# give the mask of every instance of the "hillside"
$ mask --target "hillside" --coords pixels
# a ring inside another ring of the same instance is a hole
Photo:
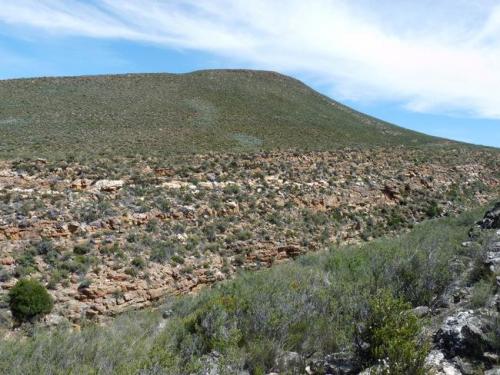
[[[399,237],[382,239],[360,246],[338,248],[333,246],[326,252],[301,257],[295,262],[279,265],[270,270],[243,275],[197,295],[168,300],[160,309],[122,315],[105,327],[86,324],[81,331],[71,332],[64,323],[52,332],[35,330],[33,336],[24,340],[8,339],[0,340],[0,372],[7,374],[229,374],[358,374],[364,368],[375,366],[362,374],[499,374],[500,318],[495,306],[500,298],[494,275],[499,272],[500,256],[500,231],[481,229],[473,241],[467,233],[476,220],[480,219],[483,210],[475,210],[455,218],[444,218],[418,225],[409,233]]]
[[[465,145],[409,131],[358,113],[318,93],[294,79],[270,72],[240,71],[203,71],[180,75],[164,74],[25,79],[0,82],[0,373],[17,374],[311,374],[355,374],[372,366],[372,374],[471,374],[500,369],[500,202],[478,222],[487,206],[500,197],[500,150]]]
[[[243,269],[258,270],[305,253],[319,251],[333,244],[344,244],[371,240],[389,233],[397,233],[427,219],[456,213],[498,197],[500,176],[500,154],[485,150],[443,149],[425,150],[400,147],[387,149],[318,151],[314,152],[267,152],[244,154],[192,155],[188,165],[173,165],[163,160],[142,159],[92,161],[89,165],[74,161],[6,161],[0,163],[0,265],[0,301],[18,281],[27,277],[42,280],[55,299],[54,313],[78,325],[83,318],[98,320],[128,310],[152,306],[167,295],[189,293],[236,275]]]
[[[368,145],[419,145],[438,142],[442,140],[400,128],[354,111],[316,92],[297,80],[272,72],[238,70],[195,71],[188,74],[152,74],[7,80],[0,81],[0,158],[27,157],[66,158],[70,155],[80,157],[145,155],[162,156],[213,151],[254,151],[262,149],[301,149],[326,150],[343,146]]]

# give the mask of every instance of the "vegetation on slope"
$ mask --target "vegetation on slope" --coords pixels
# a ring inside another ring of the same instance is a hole
[[[466,240],[468,229],[480,215],[479,211],[464,214],[457,218],[443,218],[417,225],[410,233],[394,238],[381,239],[355,247],[333,248],[327,253],[303,256],[292,262],[254,273],[243,273],[233,281],[222,283],[193,297],[182,297],[164,307],[169,311],[167,319],[163,319],[160,311],[132,313],[117,318],[106,328],[91,325],[80,332],[71,333],[62,326],[57,332],[35,332],[31,338],[19,341],[5,340],[0,343],[0,372],[12,374],[131,374],[139,373],[149,374],[170,373],[177,374],[200,373],[214,357],[222,372],[235,373],[241,368],[257,375],[276,367],[275,360],[284,351],[295,351],[308,358],[343,350],[355,351],[361,322],[374,322],[376,328],[361,336],[372,341],[372,351],[359,362],[377,361],[381,355],[401,371],[422,366],[422,347],[415,331],[420,325],[408,311],[409,319],[401,320],[398,315],[411,306],[433,305],[450,284],[474,258],[482,259],[483,254],[478,247],[462,247],[461,242]],[[379,316],[382,311],[387,319],[381,323]]]
[[[53,314],[59,314],[76,324],[84,317],[96,319],[154,303],[162,296],[173,291],[184,294],[229,277],[239,269],[259,269],[306,252],[321,250],[331,245],[370,239],[400,231],[426,219],[457,213],[498,196],[500,154],[478,150],[439,150],[427,151],[392,147],[391,149],[343,150],[324,152],[271,152],[244,154],[223,154],[191,157],[189,165],[170,166],[163,160],[110,159],[91,163],[23,161],[5,164],[0,170],[0,246],[0,301],[19,278],[38,278],[50,291],[55,301]],[[10,325],[0,320],[0,328]]]
[[[144,155],[171,156],[180,153],[288,148],[325,150],[343,146],[441,143],[441,140],[394,126],[354,111],[319,94],[295,79],[271,72],[221,70],[217,71],[202,71],[179,75],[160,74],[32,79],[0,81],[0,157],[40,157],[65,159],[69,155],[77,156]]]

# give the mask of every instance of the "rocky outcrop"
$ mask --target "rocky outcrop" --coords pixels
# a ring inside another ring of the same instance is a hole
[[[324,357],[320,359],[313,360],[309,360],[305,370],[306,374],[313,375],[327,374],[336,375],[347,375],[360,373],[361,369],[360,366],[353,354],[349,352],[339,352]]]
[[[491,210],[487,211],[483,219],[478,222],[477,224],[483,229],[500,229],[500,202],[498,202]]]
[[[497,285],[492,295],[488,297],[484,306],[475,309],[465,308],[470,306],[471,294],[467,285],[463,285],[461,291],[456,284],[454,294],[460,296],[446,306],[448,313],[445,317],[440,327],[434,334],[434,348],[427,358],[429,369],[437,374],[493,374],[500,373],[500,303],[500,288],[497,281]],[[484,219],[477,223],[481,230],[490,230],[486,236],[489,240],[484,244],[486,256],[483,266],[486,272],[490,272],[489,276],[498,274],[500,261],[500,231],[495,231],[495,221],[500,213],[498,209],[500,205],[496,204],[494,208],[487,212]],[[469,246],[481,236],[481,232],[470,231],[472,241],[464,244],[464,246]],[[474,263],[470,268],[482,266]]]
[[[92,188],[96,191],[110,192],[114,192],[123,187],[124,183],[124,181],[120,180],[98,180],[100,181],[96,181]]]
[[[438,350],[432,350],[427,357],[425,364],[434,374],[439,375],[462,375],[462,373],[457,366],[447,359],[445,355],[442,351]]]
[[[487,334],[491,331],[491,326],[485,318],[476,313],[472,310],[458,312],[451,316],[447,317],[445,321],[434,337],[438,347],[446,352],[448,356],[452,357],[459,356],[476,357],[481,355],[490,349],[490,340]]]
[[[323,249],[333,243],[350,244],[403,230],[430,217],[452,214],[464,209],[464,203],[477,204],[491,198],[498,188],[499,181],[490,156],[476,150],[461,154],[439,153],[433,156],[420,150],[396,148],[364,150],[347,149],[329,152],[265,152],[248,155],[215,154],[193,156],[187,164],[171,165],[156,159],[100,161],[92,165],[33,161],[3,162],[0,169],[0,262],[6,281],[0,282],[0,294],[6,294],[18,278],[27,274],[45,282],[56,300],[54,312],[76,323],[83,317],[98,319],[132,309],[154,305],[167,295],[193,293],[206,286],[231,277],[240,269],[255,270],[292,259],[306,253]],[[50,242],[50,251],[39,251],[38,243]],[[489,260],[492,269],[498,268],[498,258],[492,255]]]

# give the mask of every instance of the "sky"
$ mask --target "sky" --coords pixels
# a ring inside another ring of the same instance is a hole
[[[426,133],[473,143],[500,147],[500,0],[192,0],[0,0],[0,79],[28,77],[146,72],[169,72],[180,73],[203,69],[228,68],[245,68],[273,70],[293,76],[332,98],[361,111],[399,125]]]

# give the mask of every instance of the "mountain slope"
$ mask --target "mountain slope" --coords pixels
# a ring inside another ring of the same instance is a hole
[[[138,153],[148,155],[171,155],[182,153],[217,151],[238,151],[283,148],[316,149],[329,149],[341,146],[410,144],[418,145],[443,141],[397,127],[354,111],[314,91],[297,80],[272,72],[238,70],[196,71],[188,74],[155,74],[29,79],[0,81],[0,157],[8,158],[16,156],[64,158],[71,154],[78,156],[119,155],[124,156]]]

